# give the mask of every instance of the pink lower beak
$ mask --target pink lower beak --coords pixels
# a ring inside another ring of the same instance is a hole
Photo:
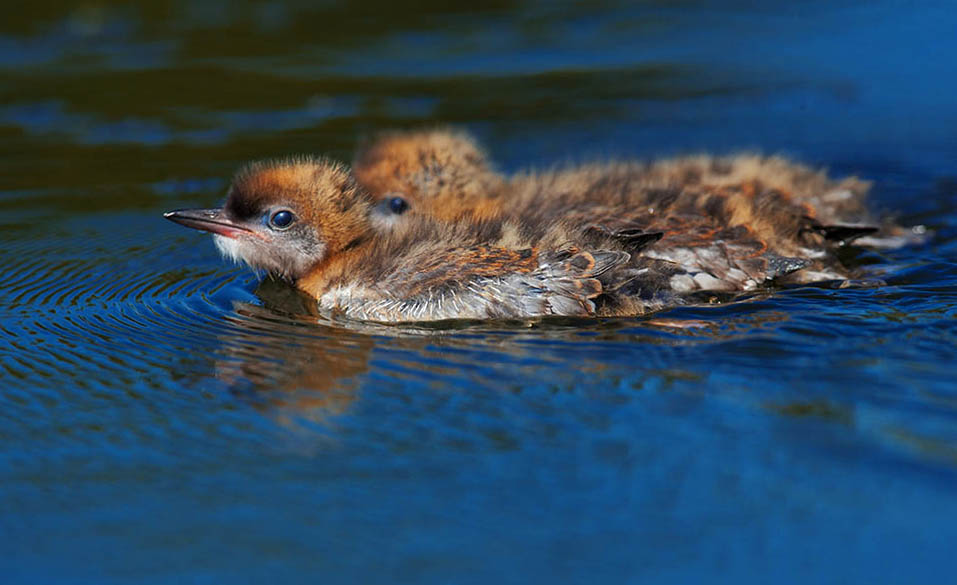
[[[247,235],[255,234],[251,230],[226,217],[223,208],[213,209],[188,209],[176,210],[164,213],[164,217],[174,222],[191,228],[210,232],[227,237],[232,238],[242,234]]]

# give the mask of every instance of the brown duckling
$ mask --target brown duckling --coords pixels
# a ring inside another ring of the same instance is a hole
[[[723,256],[715,246],[755,244],[778,256],[800,259],[807,268],[788,278],[795,283],[848,278],[854,274],[839,264],[832,248],[875,232],[864,202],[870,184],[852,177],[834,182],[823,172],[777,157],[743,155],[728,157],[694,156],[647,163],[623,162],[592,164],[550,171],[523,173],[508,179],[492,171],[484,153],[466,133],[435,130],[427,132],[391,133],[356,156],[360,181],[369,174],[367,166],[374,166],[380,179],[370,187],[376,196],[403,194],[390,202],[444,220],[452,210],[456,218],[467,218],[471,206],[481,206],[481,217],[515,218],[527,226],[547,227],[558,222],[618,237],[642,248],[660,237],[644,254],[682,264],[699,255],[717,259]],[[455,182],[447,181],[440,197],[435,188],[417,189],[423,175],[458,177]],[[455,184],[493,184],[489,197],[476,190],[455,194]],[[745,282],[715,282],[702,275],[698,280],[726,290],[747,289]],[[721,267],[702,263],[698,270],[723,281]],[[900,238],[868,239],[870,245],[900,245]],[[447,156],[448,152],[470,153],[470,164],[457,164],[463,157]],[[430,161],[428,169],[416,165],[414,161]],[[897,228],[885,226],[891,233]]]
[[[447,221],[471,217],[482,219],[514,215],[532,207],[548,204],[548,199],[622,207],[642,198],[642,190],[686,186],[735,187],[751,182],[777,191],[806,208],[822,224],[840,223],[852,220],[867,221],[869,217],[864,201],[871,184],[853,177],[837,181],[829,179],[825,172],[776,156],[768,157],[750,154],[721,157],[699,155],[649,162],[623,161],[575,166],[540,172],[524,172],[508,178],[495,171],[486,154],[471,135],[461,130],[434,129],[424,131],[386,132],[365,143],[358,151],[354,161],[354,172],[360,183],[379,200],[397,196],[406,200],[399,213],[409,210]]]
[[[302,158],[253,164],[240,171],[230,187],[224,208],[169,211],[164,217],[186,226],[214,233],[216,246],[227,256],[286,279],[317,299],[321,311],[358,319],[389,322],[449,319],[521,318],[548,315],[595,315],[599,310],[596,300],[613,280],[602,280],[627,263],[631,255],[619,249],[581,249],[569,244],[559,248],[504,246],[517,230],[502,222],[445,223],[422,217],[401,230],[378,231],[375,226],[376,200],[358,185],[346,167],[323,159]]]

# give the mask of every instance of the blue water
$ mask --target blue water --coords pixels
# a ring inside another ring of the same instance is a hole
[[[957,13],[951,3],[881,1],[752,6],[748,3],[545,4],[502,2],[478,11],[427,4],[418,12],[382,5],[157,2],[30,6],[11,12],[0,26],[0,425],[0,583],[642,583],[957,583],[957,365]],[[220,260],[208,238],[162,220],[163,210],[216,204],[234,169],[249,159],[300,152],[320,152],[348,161],[359,138],[374,130],[440,124],[463,125],[479,137],[503,171],[606,157],[651,157],[746,150],[776,153],[874,181],[873,209],[929,231],[927,243],[885,252],[857,251],[855,261],[888,284],[871,288],[802,287],[724,305],[677,309],[645,319],[551,322],[528,328],[496,322],[442,329],[344,328],[317,321],[298,295]]]

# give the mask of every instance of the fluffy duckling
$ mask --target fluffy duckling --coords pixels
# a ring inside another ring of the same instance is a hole
[[[605,206],[627,213],[647,199],[647,191],[685,186],[734,189],[749,184],[776,191],[789,200],[804,207],[806,214],[824,225],[852,221],[865,222],[871,219],[864,203],[871,183],[851,177],[836,181],[828,178],[825,172],[776,156],[743,155],[720,157],[701,155],[649,162],[620,161],[539,172],[520,173],[510,178],[495,172],[487,156],[471,135],[462,130],[434,129],[429,131],[386,132],[360,147],[354,162],[354,172],[360,183],[378,199],[402,198],[390,206],[398,216],[409,210],[447,221],[470,217],[482,219],[511,216],[543,207],[560,214],[571,204]]]
[[[612,305],[598,298],[627,281],[629,273],[617,271],[632,258],[626,251],[612,248],[587,250],[568,244],[560,248],[504,246],[506,239],[515,244],[517,229],[502,222],[445,223],[422,217],[402,230],[379,231],[375,226],[376,202],[344,166],[323,159],[301,158],[251,164],[236,175],[223,208],[182,210],[165,213],[165,217],[184,226],[211,232],[222,254],[286,279],[317,299],[321,312],[358,319],[388,322],[452,319],[522,318],[549,315],[595,315]],[[556,227],[548,231],[555,240],[570,239]]]
[[[508,180],[492,171],[485,155],[466,133],[437,130],[426,132],[391,133],[372,143],[356,157],[359,181],[374,174],[379,180],[368,184],[377,197],[395,196],[390,202],[438,219],[467,218],[471,206],[481,206],[481,217],[515,218],[527,225],[542,228],[560,223],[622,239],[623,243],[642,248],[660,238],[644,254],[687,266],[691,258],[712,258],[695,266],[699,273],[714,275],[714,281],[702,276],[696,281],[726,290],[747,290],[750,279],[727,281],[720,266],[712,264],[722,257],[721,246],[741,246],[746,241],[778,256],[800,259],[806,269],[788,278],[794,283],[848,278],[853,273],[841,266],[831,248],[878,231],[870,225],[864,200],[870,185],[853,177],[834,182],[823,172],[779,158],[748,155],[729,157],[694,156],[648,163],[614,162],[518,175]],[[420,189],[423,175],[456,177],[456,181],[446,181],[440,197],[435,187]],[[493,185],[486,198],[481,190],[453,193],[458,185]],[[868,245],[900,244],[899,240],[869,238]],[[391,226],[401,222],[394,213]],[[466,158],[451,153],[470,153]]]

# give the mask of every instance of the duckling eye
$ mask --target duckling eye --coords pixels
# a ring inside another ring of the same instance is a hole
[[[270,226],[276,229],[286,229],[291,225],[295,218],[292,212],[288,210],[280,210],[272,215],[269,221]]]
[[[390,210],[397,215],[404,213],[408,208],[408,204],[404,198],[400,197],[392,197],[388,203]]]

